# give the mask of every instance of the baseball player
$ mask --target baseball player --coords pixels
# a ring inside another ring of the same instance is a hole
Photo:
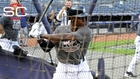
[[[1,16],[0,19],[0,26],[2,31],[0,41],[0,45],[2,48],[2,49],[13,52],[14,51],[12,47],[14,45],[20,46],[19,45],[17,41],[18,31],[17,29],[19,25],[20,27],[20,21],[18,20],[14,20],[10,17],[6,16],[8,17],[4,16]],[[16,10],[17,5],[14,5],[13,9],[14,8],[13,10],[14,12],[14,16],[16,14],[15,10]],[[11,5],[13,2],[10,3],[10,4]]]
[[[19,46],[17,39],[18,35],[18,31],[17,28],[20,24],[19,21],[15,20],[14,21],[11,17],[1,16],[0,19],[0,44],[1,50],[10,51],[8,52],[13,52],[14,55],[18,55],[21,53],[16,51],[18,50],[17,49],[19,50],[17,51],[23,51]],[[15,14],[16,14],[14,10],[16,10],[17,6],[18,5],[14,5],[13,9],[14,13]],[[27,53],[21,52],[23,54],[24,54],[25,57]],[[9,3],[12,4],[12,3],[13,2]]]
[[[34,34],[31,36],[37,37],[39,39],[43,39],[44,38],[49,40],[47,42],[46,40],[47,48],[51,48],[55,46],[56,48],[57,53],[57,57],[59,61],[59,62],[56,68],[56,71],[53,76],[53,79],[93,79],[93,78],[90,71],[89,67],[87,63],[85,55],[86,55],[89,44],[91,40],[91,31],[89,27],[87,26],[85,26],[87,14],[83,11],[84,6],[74,6],[68,11],[69,13],[69,17],[71,21],[71,25],[67,26],[58,26],[54,32],[54,34],[39,34],[41,35]]]
[[[0,45],[2,48],[2,49],[13,52],[14,51],[12,47],[14,45],[20,46],[19,45],[17,41],[18,30],[13,28],[13,24],[14,26],[13,22],[14,21],[10,19],[12,18],[2,16],[1,18],[0,16],[0,22],[1,32]]]
[[[136,47],[135,52],[135,54],[131,61],[125,74],[125,77],[138,77],[134,75],[133,75],[132,71],[134,70],[136,63],[140,58],[140,24],[139,22],[137,32],[136,33],[137,35],[135,39],[134,43]],[[138,17],[139,21],[140,19],[140,14]]]

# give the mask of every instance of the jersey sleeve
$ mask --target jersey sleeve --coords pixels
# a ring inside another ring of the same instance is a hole
[[[73,33],[76,39],[80,42],[82,42],[89,39],[90,41],[91,37],[91,30],[87,28],[82,28],[78,29],[75,33],[74,31]]]
[[[5,22],[6,22],[5,17],[1,16],[0,19],[0,25],[4,26]]]

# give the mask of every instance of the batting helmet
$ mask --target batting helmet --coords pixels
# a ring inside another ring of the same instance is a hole
[[[81,5],[76,5],[72,6],[69,10],[68,8],[68,16],[73,17],[87,17],[88,15],[85,11],[85,7]]]

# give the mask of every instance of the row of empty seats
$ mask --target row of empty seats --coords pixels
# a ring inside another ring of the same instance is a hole
[[[119,12],[117,13],[134,12],[140,12],[140,0],[128,0],[123,3],[125,4],[120,4],[118,0],[118,2],[114,2],[114,0],[99,0],[97,3],[93,12],[100,13],[115,13]],[[31,13],[36,13],[36,10],[32,1],[33,0],[28,0],[30,1],[22,1],[22,5],[26,7],[28,9],[24,12]],[[49,7],[49,10],[51,10],[51,9],[56,11],[57,12],[63,7],[61,6],[65,3],[62,3],[56,0],[54,0],[52,4],[51,3],[51,7]],[[9,6],[9,2],[0,2],[0,13],[3,13],[3,7]],[[84,0],[79,0],[85,4],[81,4],[85,6],[87,12],[89,8],[89,2]],[[113,6],[114,7],[104,6],[99,6],[102,4],[112,4]],[[136,2],[137,1],[139,2]]]

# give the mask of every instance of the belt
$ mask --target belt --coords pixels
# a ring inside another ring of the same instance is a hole
[[[74,62],[72,63],[69,64],[78,65],[82,62]]]
[[[69,64],[78,65],[86,60],[82,59],[81,60],[81,61],[74,62],[70,62]]]

